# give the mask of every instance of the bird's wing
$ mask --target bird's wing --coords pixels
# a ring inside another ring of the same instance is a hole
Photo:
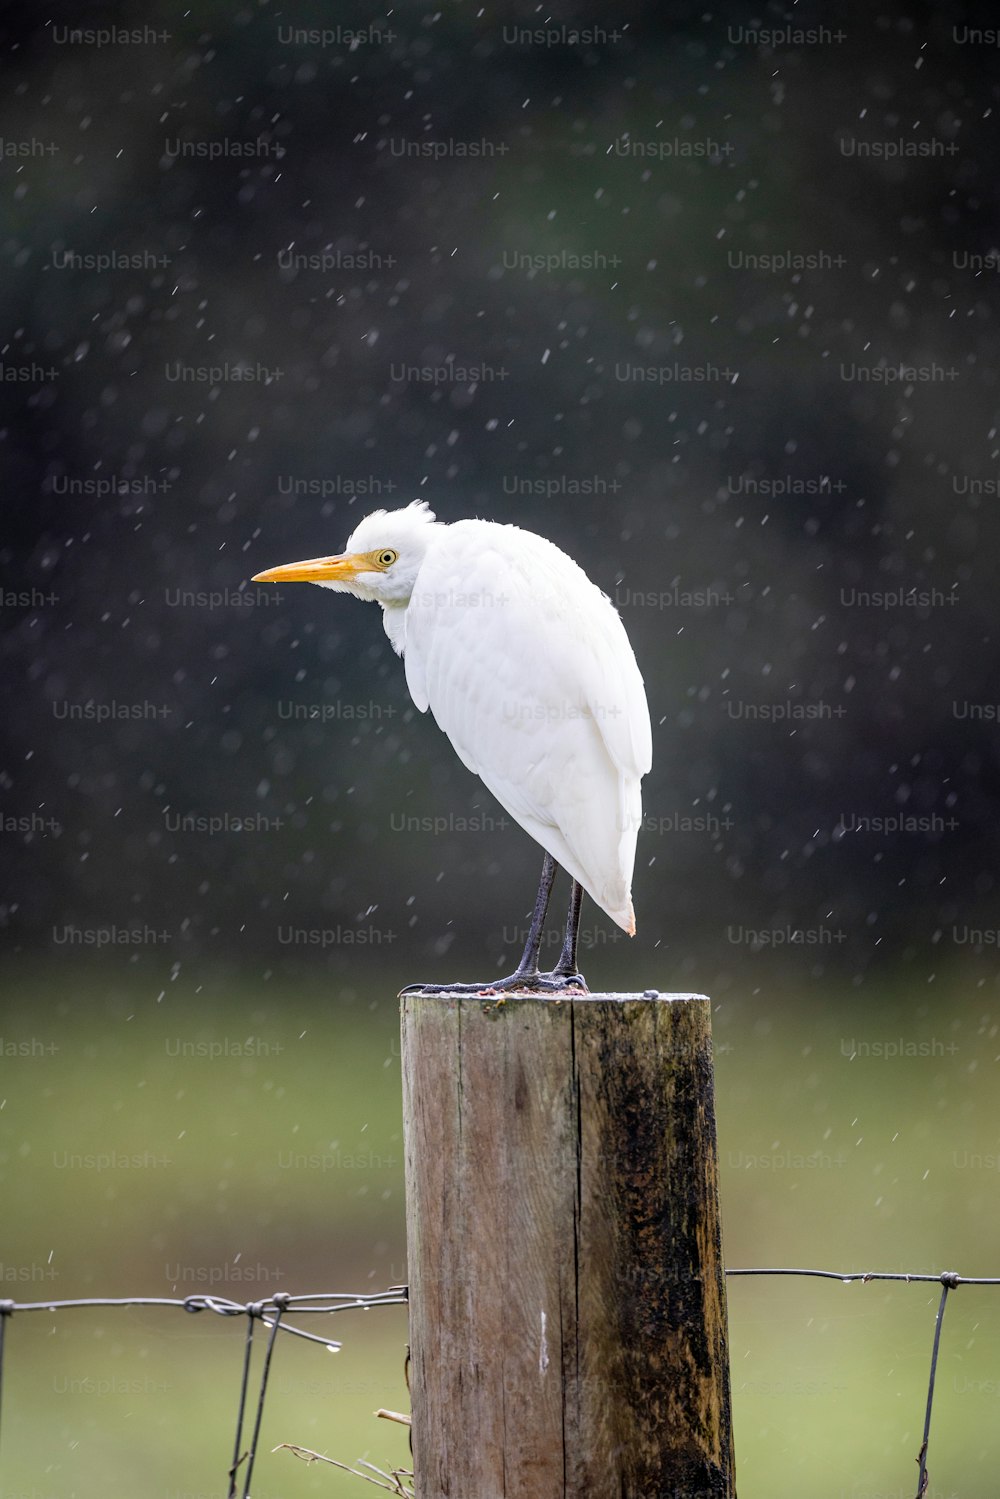
[[[546,650],[552,666],[562,665],[561,684],[571,700],[590,709],[616,765],[640,777],[650,771],[652,759],[651,728],[643,681],[622,621],[610,601],[567,555],[545,539],[515,527],[472,521],[449,526],[447,538],[422,567],[409,608],[405,638],[405,672],[412,700],[422,713],[431,705],[428,666],[451,634],[459,636],[451,662],[461,672],[461,643],[469,630],[471,651],[501,650],[503,631],[521,624],[527,637],[544,625]],[[472,682],[461,683],[467,702]],[[446,659],[435,660],[439,675]],[[497,626],[491,635],[487,621]],[[468,667],[478,670],[470,656]]]
[[[506,809],[627,929],[631,921],[630,885],[639,813],[639,778],[649,768],[651,735],[642,681],[623,627],[611,604],[568,557],[546,540],[511,527],[467,520],[450,527],[421,566],[407,612],[405,659],[408,687],[418,708],[429,706],[465,765],[482,779]]]
[[[592,675],[588,680],[588,701],[601,728],[610,756],[620,768],[640,777],[650,771],[652,760],[652,740],[650,719],[643,681],[623,624],[611,601],[591,584],[604,606],[599,608],[595,601],[572,598],[578,617],[573,621],[574,635],[585,640],[592,654]]]

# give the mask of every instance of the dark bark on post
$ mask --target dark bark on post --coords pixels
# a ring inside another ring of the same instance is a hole
[[[709,1001],[701,996],[596,995],[568,1000],[528,997],[505,1000],[415,994],[402,999],[402,1035],[414,1464],[418,1499],[727,1499],[734,1493],[725,1290],[720,1234]]]

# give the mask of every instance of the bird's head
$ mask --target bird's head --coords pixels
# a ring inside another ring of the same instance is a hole
[[[425,501],[415,501],[405,508],[391,512],[377,510],[364,518],[349,537],[344,553],[277,566],[255,575],[254,582],[310,582],[388,607],[406,605],[409,601],[419,569],[437,528],[434,515]]]

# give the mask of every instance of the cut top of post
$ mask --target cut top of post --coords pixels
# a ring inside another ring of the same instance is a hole
[[[653,989],[637,992],[609,992],[553,994],[544,993],[492,991],[485,985],[481,991],[471,992],[459,990],[430,993],[416,989],[405,991],[401,998],[439,999],[445,1001],[467,1000],[476,1003],[488,1003],[510,1005],[528,1002],[555,1006],[591,1002],[639,1002],[674,1003],[698,1001],[708,1003],[708,996],[699,993],[677,992],[663,992]]]

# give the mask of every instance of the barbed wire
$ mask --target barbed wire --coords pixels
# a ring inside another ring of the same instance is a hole
[[[146,1297],[96,1297],[28,1302],[0,1299],[0,1415],[2,1410],[7,1324],[15,1313],[72,1311],[100,1308],[156,1307],[182,1310],[191,1314],[207,1312],[230,1318],[245,1317],[247,1321],[232,1462],[227,1473],[227,1499],[248,1499],[259,1441],[271,1364],[279,1333],[301,1338],[330,1350],[340,1349],[340,1342],[293,1325],[286,1317],[312,1314],[329,1315],[345,1311],[408,1304],[408,1286],[395,1284],[383,1291],[366,1295],[333,1292],[297,1294],[276,1293],[261,1300],[242,1303],[222,1296],[201,1294],[180,1298]],[[951,1271],[937,1273],[869,1271],[844,1272],[812,1268],[782,1267],[727,1268],[726,1277],[804,1277],[834,1280],[844,1283],[892,1282],[910,1284],[939,1284],[942,1289],[935,1319],[921,1446],[917,1457],[918,1481],[915,1499],[924,1499],[929,1481],[927,1458],[937,1369],[945,1311],[949,1294],[960,1286],[999,1286],[1000,1277],[967,1277]],[[258,1322],[270,1332],[264,1352],[251,1438],[247,1447],[243,1448],[252,1362],[254,1331]],[[243,1491],[237,1492],[239,1469],[243,1468]]]

